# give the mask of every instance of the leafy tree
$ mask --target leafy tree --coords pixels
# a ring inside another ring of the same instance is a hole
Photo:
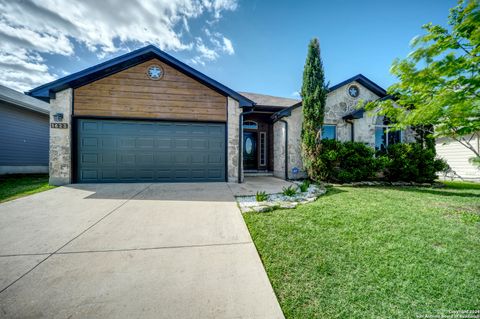
[[[408,126],[434,128],[434,137],[448,137],[457,141],[472,151],[475,156],[472,160],[479,163],[480,155],[478,150],[472,143],[472,136],[480,136],[480,13],[478,0],[460,1],[457,6],[451,9],[448,21],[448,28],[437,25],[427,24],[422,27],[427,33],[412,39],[412,46],[413,50],[406,59],[397,59],[392,63],[391,73],[398,78],[399,82],[389,87],[388,92],[395,100],[370,102],[366,105],[368,109],[379,109],[380,114],[385,115],[396,123],[396,129],[402,129]]]
[[[326,102],[327,88],[325,81],[323,66],[320,53],[319,39],[314,38],[309,43],[307,56],[303,74],[303,82],[301,90],[303,117],[304,115],[302,130],[302,151],[303,163],[309,177],[315,180],[319,178],[319,174],[318,170],[320,166],[315,163],[319,160],[321,133],[321,128],[324,118],[324,110]]]

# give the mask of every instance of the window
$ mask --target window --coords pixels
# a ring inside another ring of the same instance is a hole
[[[243,124],[243,128],[246,129],[258,129],[258,124],[256,122],[252,121],[244,121]]]
[[[375,129],[375,149],[379,151],[385,151],[388,146],[394,144],[402,142],[402,132],[397,130],[398,131],[393,131],[389,121],[384,117],[378,117]]]
[[[323,125],[322,128],[322,139],[330,139],[335,140],[336,138],[336,125]]]
[[[259,143],[260,153],[260,166],[264,166],[266,165],[266,161],[267,155],[266,156],[267,151],[266,142],[267,144],[266,137],[266,132],[260,132],[260,139]]]

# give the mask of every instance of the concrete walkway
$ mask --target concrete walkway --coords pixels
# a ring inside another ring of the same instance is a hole
[[[72,185],[37,194],[0,205],[0,318],[284,318],[250,236],[228,186],[224,183],[204,183],[200,184],[116,184]]]

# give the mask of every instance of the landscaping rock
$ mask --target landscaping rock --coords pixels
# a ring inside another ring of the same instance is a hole
[[[281,193],[271,194],[267,195],[267,201],[257,202],[255,196],[237,196],[236,198],[239,206],[242,213],[249,212],[265,212],[274,210],[278,208],[291,209],[296,207],[302,203],[307,203],[315,201],[318,197],[326,193],[326,188],[322,184],[318,185],[311,184],[306,192],[301,192],[291,196],[286,196]]]

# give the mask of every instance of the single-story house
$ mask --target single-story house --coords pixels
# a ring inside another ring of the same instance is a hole
[[[49,158],[48,154],[49,140],[49,104],[4,86],[0,85],[0,175],[8,174],[27,173],[48,173],[48,166]]]
[[[27,94],[50,103],[51,110],[50,149],[50,180],[51,184],[145,181],[169,182],[212,181],[242,182],[246,173],[270,173],[281,178],[297,178],[303,176],[300,146],[302,121],[301,101],[245,92],[238,93],[151,45],[30,90]],[[383,118],[368,114],[356,108],[358,101],[374,100],[387,97],[385,90],[362,75],[358,75],[330,88],[328,96],[323,137],[359,141],[378,148],[410,139],[408,132],[388,132],[388,123]]]

